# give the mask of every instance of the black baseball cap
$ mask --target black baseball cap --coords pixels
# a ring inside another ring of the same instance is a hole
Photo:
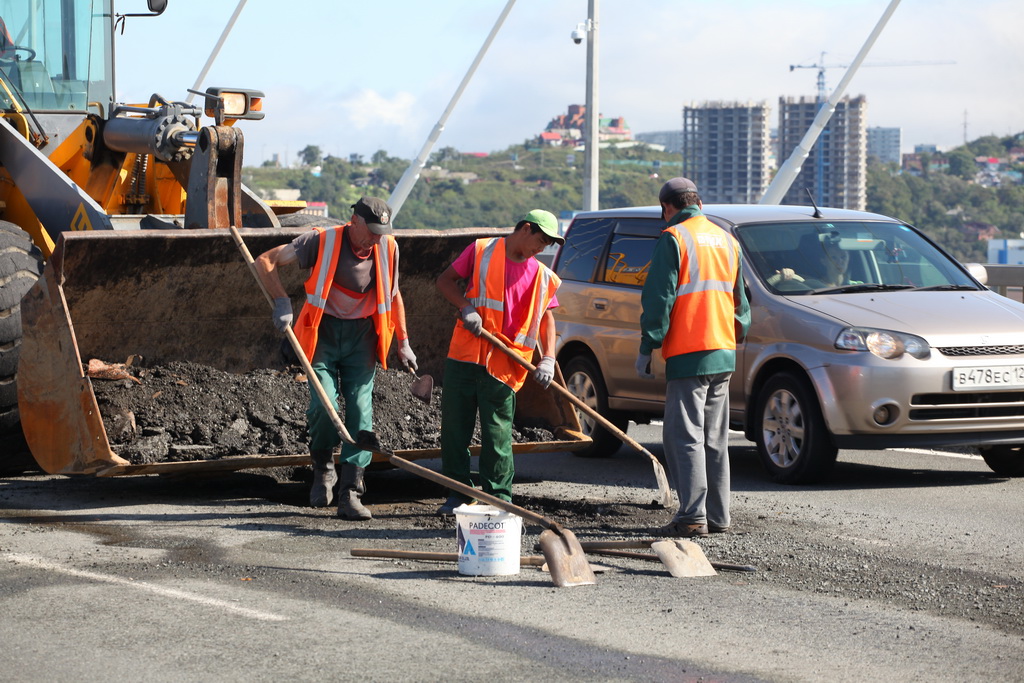
[[[667,203],[671,200],[681,197],[684,193],[689,192],[698,193],[697,187],[693,181],[684,177],[675,177],[664,183],[659,193],[659,201]]]
[[[363,218],[371,232],[380,235],[390,235],[394,233],[391,223],[392,210],[384,200],[374,197],[364,196],[352,205],[355,214]]]

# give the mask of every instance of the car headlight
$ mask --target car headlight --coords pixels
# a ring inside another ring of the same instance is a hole
[[[852,327],[841,331],[836,340],[835,345],[838,349],[858,351],[868,351],[881,358],[888,359],[897,359],[906,354],[919,359],[927,359],[930,355],[930,347],[924,339],[915,335],[879,329]]]

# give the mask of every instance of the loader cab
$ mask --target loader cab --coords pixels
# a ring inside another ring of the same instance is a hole
[[[0,109],[26,109],[32,112],[88,112],[103,115],[113,102],[113,0],[0,0],[0,86]]]

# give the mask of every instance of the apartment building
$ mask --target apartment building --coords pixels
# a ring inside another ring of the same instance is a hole
[[[783,199],[781,203],[806,205],[809,201],[808,189],[818,206],[864,210],[866,206],[866,167],[867,149],[866,98],[862,95],[854,98],[846,97],[837,102],[835,111],[805,160],[798,175]],[[801,141],[813,122],[821,105],[818,99],[813,97],[784,97],[779,99],[779,160],[780,164],[789,158]]]
[[[868,127],[867,132],[867,154],[869,159],[873,157],[883,163],[893,163],[899,165],[901,160],[902,129],[897,127]]]
[[[681,146],[683,161],[683,175],[694,180],[698,186],[703,201],[707,203],[756,203],[767,187],[771,171],[769,160],[771,156],[769,118],[769,108],[766,103],[706,102],[684,107]]]

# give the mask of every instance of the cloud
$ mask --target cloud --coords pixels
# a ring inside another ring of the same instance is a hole
[[[421,114],[415,111],[418,99],[411,93],[401,92],[389,97],[373,90],[365,89],[355,93],[345,101],[338,104],[344,119],[354,130],[363,131],[381,128],[395,129],[403,134],[410,134],[422,127]]]

